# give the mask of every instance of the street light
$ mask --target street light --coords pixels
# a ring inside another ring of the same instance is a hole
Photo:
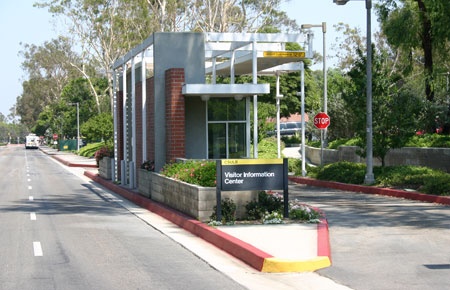
[[[79,151],[80,147],[80,134],[79,117],[79,102],[75,102],[77,103],[69,103],[69,105],[76,105],[77,111],[77,152]]]
[[[327,112],[327,80],[326,59],[326,22],[322,22],[322,24],[305,24],[301,25],[302,30],[303,29],[310,29],[314,27],[320,27],[322,28],[323,38],[323,77],[324,81],[323,94],[324,94],[323,99],[323,109],[326,114]],[[321,162],[323,166],[323,148],[325,143],[326,145],[327,135],[327,130],[326,128],[320,132],[324,134],[322,135],[321,133]]]
[[[372,132],[373,128],[372,123],[372,56],[371,25],[371,16],[372,0],[364,0],[366,5],[367,15],[367,33],[366,37],[367,41],[366,48],[367,55],[366,74],[367,81],[366,104],[366,160],[366,173],[364,183],[367,184],[373,184],[375,181],[373,171],[373,149]],[[338,5],[344,5],[350,0],[334,0],[332,1]]]

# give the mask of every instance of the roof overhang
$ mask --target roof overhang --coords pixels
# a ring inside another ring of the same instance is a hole
[[[199,96],[222,97],[234,97],[266,94],[270,93],[270,84],[184,84],[182,88],[182,94],[185,96]]]

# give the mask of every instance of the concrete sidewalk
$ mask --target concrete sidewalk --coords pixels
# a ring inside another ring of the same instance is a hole
[[[309,272],[331,266],[331,257],[328,233],[328,226],[325,219],[319,224],[294,224],[272,225],[240,225],[211,227],[179,212],[151,200],[130,189],[115,184],[110,180],[106,180],[100,177],[95,169],[96,165],[95,159],[81,157],[72,153],[63,152],[47,147],[40,147],[41,150],[66,166],[86,168],[84,175],[141,207],[153,212],[232,255],[261,272]]]

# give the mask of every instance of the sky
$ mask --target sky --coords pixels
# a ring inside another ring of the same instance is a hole
[[[0,85],[2,89],[0,95],[0,113],[8,117],[11,108],[15,105],[17,97],[22,94],[22,83],[26,76],[21,68],[22,59],[18,53],[23,50],[23,44],[33,44],[39,46],[57,37],[59,32],[55,31],[53,19],[46,9],[33,7],[34,0],[18,0],[16,1],[0,1],[0,34],[2,41],[0,48],[0,54],[2,58],[2,69],[0,69]],[[281,6],[281,10],[286,11],[289,17],[296,20],[298,24],[320,24],[325,21],[327,25],[326,40],[326,55],[331,55],[332,45],[338,35],[332,27],[340,22],[346,23],[353,27],[359,28],[364,36],[366,31],[366,14],[365,1],[351,0],[344,6],[338,6],[331,0],[291,0]],[[313,28],[314,36],[313,50],[322,54],[323,48],[323,37],[321,28]],[[372,32],[378,29],[376,18],[372,10]],[[332,66],[334,60],[327,58],[327,65]],[[313,65],[313,69],[322,69],[322,64]]]

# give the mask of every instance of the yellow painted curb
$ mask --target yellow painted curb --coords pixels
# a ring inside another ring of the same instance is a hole
[[[328,256],[320,256],[310,260],[302,261],[298,261],[286,259],[272,258],[265,258],[261,272],[279,273],[282,272],[312,272],[324,268],[331,266],[331,262]]]

